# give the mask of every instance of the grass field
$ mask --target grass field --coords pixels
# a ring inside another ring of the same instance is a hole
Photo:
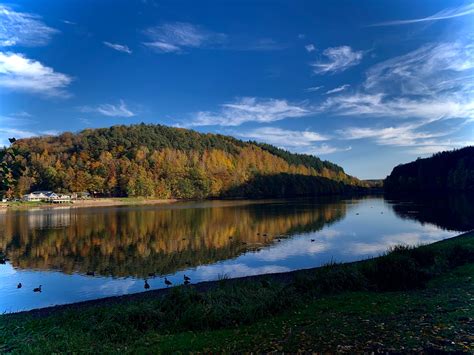
[[[296,272],[285,275],[270,275],[239,280],[221,280],[204,290],[192,287],[177,287],[160,296],[117,301],[109,304],[100,303],[78,307],[68,307],[47,311],[0,316],[0,352],[26,353],[77,352],[122,352],[221,351],[233,352],[248,351],[338,351],[343,352],[366,351],[441,351],[474,352],[474,233],[429,245],[415,248],[397,247],[381,257],[351,264],[332,264],[321,268]]]

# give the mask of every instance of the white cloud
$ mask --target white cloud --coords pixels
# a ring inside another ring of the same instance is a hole
[[[117,44],[105,41],[104,40],[103,44],[117,51],[129,54],[133,53],[132,52],[129,48],[128,46],[124,45]]]
[[[324,61],[320,61],[312,63],[313,70],[316,74],[335,73],[344,71],[351,67],[356,65],[360,63],[363,57],[363,51],[354,51],[351,47],[347,46],[336,47],[328,48],[323,51],[323,55],[328,59]]]
[[[464,78],[466,72],[474,68],[474,44],[459,42],[438,43],[425,45],[411,52],[382,62],[374,66],[367,71],[367,76],[364,86],[367,90],[382,90],[386,93],[392,93],[398,95],[435,95],[444,93],[448,91],[468,89],[472,90],[474,83],[468,78]]]
[[[327,95],[336,93],[341,92],[345,90],[351,86],[349,84],[345,84],[343,85],[327,91],[326,92]]]
[[[248,131],[235,133],[237,135],[252,140],[269,143],[277,146],[290,147],[307,147],[318,141],[325,141],[329,139],[329,137],[320,134],[316,132],[308,131],[301,131],[287,130],[275,127],[260,127]]]
[[[195,119],[188,125],[195,126],[217,125],[226,126],[237,126],[247,122],[255,122],[266,123],[294,117],[301,117],[311,113],[307,108],[302,105],[292,104],[285,100],[279,99],[259,99],[252,97],[244,97],[232,103],[223,104],[218,112],[214,112],[202,111],[197,113]]]
[[[450,19],[458,17],[470,15],[474,14],[474,3],[465,5],[454,8],[448,8],[441,11],[433,15],[427,17],[407,20],[400,20],[383,22],[374,24],[368,27],[381,26],[386,26],[401,25],[417,23],[428,22]]]
[[[458,118],[474,118],[474,83],[473,79],[474,59],[474,46],[469,43],[454,42],[425,45],[409,53],[379,63],[369,69],[361,91],[351,95],[344,95],[330,98],[322,105],[323,109],[330,109],[341,115],[366,115],[371,116],[422,119],[426,122],[430,122],[441,119]]]
[[[72,78],[65,74],[55,72],[53,68],[48,67],[37,61],[27,58],[23,54],[7,52],[0,52],[0,86],[13,90],[29,92],[49,96],[68,96],[65,88],[71,83]]]
[[[453,133],[452,131],[448,130],[438,132],[428,132],[418,130],[425,124],[421,123],[417,123],[395,126],[378,128],[360,127],[352,127],[340,130],[337,132],[342,138],[350,140],[355,139],[373,139],[377,144],[382,145],[402,147],[410,147],[409,153],[416,154],[431,154],[435,152],[452,149],[474,144],[474,141],[455,140],[443,138]]]
[[[129,109],[123,100],[120,100],[119,105],[109,104],[101,104],[97,106],[84,106],[80,108],[80,112],[86,112],[99,113],[99,114],[111,117],[132,117],[137,115]]]
[[[0,46],[6,47],[18,45],[27,46],[41,46],[47,44],[50,40],[53,34],[57,33],[58,31],[44,24],[39,16],[32,14],[17,12],[11,9],[10,7],[0,4]]]
[[[307,44],[309,45],[305,45],[305,47],[306,51],[310,53],[316,50],[316,48],[314,44]]]
[[[197,48],[207,46],[214,44],[221,43],[226,39],[226,35],[219,33],[215,33],[204,29],[198,26],[188,23],[177,22],[175,23],[168,23],[147,29],[144,33],[149,37],[150,41],[144,42],[145,45],[158,51],[166,53],[177,52],[181,52],[188,48]]]
[[[351,146],[345,147],[339,147],[333,146],[329,144],[323,143],[324,144],[312,146],[310,149],[303,150],[302,153],[307,154],[319,156],[320,155],[332,154],[332,153],[348,151],[352,149],[352,147]]]
[[[31,137],[37,135],[33,132],[28,131],[12,128],[0,128],[0,146],[5,146],[9,145],[8,138],[14,137],[18,139],[19,138],[26,138]]]
[[[316,86],[314,87],[310,87],[305,89],[305,92],[315,92],[319,90],[325,86]]]

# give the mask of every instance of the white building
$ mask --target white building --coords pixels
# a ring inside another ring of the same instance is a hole
[[[34,202],[41,202],[60,203],[64,203],[71,202],[71,196],[62,194],[57,194],[51,191],[35,191],[28,194],[24,195],[22,199],[23,201]]]

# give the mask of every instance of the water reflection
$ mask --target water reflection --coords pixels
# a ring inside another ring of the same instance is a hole
[[[281,202],[261,204],[242,204],[235,206],[221,206],[218,201],[202,206],[187,205],[183,208],[156,209],[150,208],[124,208],[104,209],[99,211],[83,210],[37,211],[33,213],[7,213],[0,217],[0,249],[6,252],[13,266],[22,269],[59,270],[65,273],[88,273],[93,272],[97,275],[146,277],[153,272],[160,275],[173,273],[184,268],[233,258],[248,250],[262,248],[287,235],[316,231],[342,218],[346,212],[347,205],[341,201],[315,205],[310,201],[303,203],[287,203]]]
[[[472,229],[474,199],[464,198],[398,200],[377,198],[273,201],[211,201],[199,203],[182,203],[164,206],[130,207],[122,208],[44,210],[0,213],[0,248],[10,260],[4,265],[0,265],[0,312],[15,311],[127,293],[144,291],[144,278],[148,279],[150,289],[164,288],[164,275],[176,285],[182,284],[184,273],[194,282],[217,279],[221,275],[232,277],[279,272],[318,266],[333,260],[342,262],[358,260],[380,254],[395,244],[412,244],[429,243],[456,235],[461,231]],[[43,293],[33,293],[32,288],[43,285]],[[16,286],[20,281],[24,286],[20,290]]]
[[[444,229],[462,231],[469,231],[474,229],[474,195],[462,194],[439,196],[435,194],[430,196],[413,196],[409,198],[399,199],[395,200],[393,207],[398,216],[405,218],[436,225]]]

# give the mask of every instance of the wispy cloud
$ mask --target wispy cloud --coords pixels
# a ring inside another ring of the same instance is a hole
[[[328,59],[322,61],[318,61],[311,64],[313,71],[317,74],[336,73],[344,71],[353,66],[358,65],[361,61],[363,57],[363,51],[355,51],[349,46],[342,46],[336,47],[328,48],[323,51],[323,55]]]
[[[430,122],[435,120],[451,118],[474,118],[474,55],[474,46],[459,42],[424,45],[420,48],[406,54],[387,60],[375,65],[368,70],[366,79],[361,90],[351,95],[345,95],[329,98],[323,105],[324,109],[330,109],[341,115],[366,115],[370,116],[421,119]]]
[[[0,127],[0,147],[7,146],[10,144],[8,140],[8,138],[14,137],[18,139],[19,138],[26,138],[31,137],[37,135],[33,132],[14,128],[6,128],[2,127],[1,129]],[[1,123],[1,118],[0,121]]]
[[[79,108],[80,111],[85,113],[89,112],[94,113],[98,113],[105,116],[114,117],[132,117],[137,115],[129,109],[123,100],[120,100],[119,105],[109,104],[101,104],[97,106],[84,106]]]
[[[345,84],[343,85],[327,91],[326,92],[327,95],[336,93],[344,91],[351,86],[349,84]]]
[[[129,54],[132,54],[132,52],[129,48],[129,47],[125,45],[117,44],[105,41],[104,40],[103,44],[117,51]]]
[[[402,25],[418,23],[426,22],[430,22],[450,19],[458,17],[470,15],[474,14],[474,4],[473,3],[453,8],[448,8],[441,11],[433,15],[421,18],[412,19],[406,20],[399,20],[383,22],[370,25],[367,27],[383,26],[387,26]]]
[[[314,44],[307,44],[309,45],[305,45],[305,47],[306,51],[310,53],[316,50],[316,48]]]
[[[27,13],[17,12],[5,5],[0,4],[0,46],[6,47],[18,45],[25,46],[41,46],[47,44],[50,40],[53,34],[60,32],[44,24],[39,16]]]
[[[266,123],[294,117],[301,117],[310,114],[310,111],[303,105],[289,103],[288,101],[280,99],[260,99],[252,97],[243,97],[231,103],[222,104],[219,111],[215,112],[203,111],[197,113],[195,118],[190,125],[193,126],[219,125],[224,126],[237,126],[247,122],[253,122]]]
[[[345,147],[337,147],[329,144],[323,143],[324,144],[314,146],[309,149],[303,151],[303,153],[317,156],[322,155],[330,154],[338,152],[343,152],[351,150],[352,148],[351,146]]]
[[[330,138],[326,136],[309,130],[302,131],[288,130],[275,127],[260,127],[248,131],[236,132],[236,135],[248,139],[271,144],[282,147],[307,147],[312,146],[314,142],[325,141]]]
[[[332,137],[308,130],[301,131],[295,130],[289,130],[276,127],[261,127],[246,131],[234,132],[234,135],[243,138],[267,143],[286,149],[300,153],[314,155],[322,155],[351,150],[351,147],[337,147],[325,142],[321,144],[318,142],[325,141],[329,141]]]
[[[337,132],[343,139],[362,139],[366,138],[374,140],[377,144],[389,146],[404,147],[410,148],[409,153],[416,154],[431,154],[439,151],[448,150],[474,144],[474,140],[468,141],[456,139],[451,139],[445,138],[453,133],[453,131],[433,131],[435,132],[419,131],[423,124],[409,124],[378,128],[367,128],[353,127],[341,130]]]
[[[70,25],[76,25],[78,24],[72,21],[66,20],[62,20],[63,23]]]
[[[209,31],[193,24],[180,22],[169,23],[149,28],[145,32],[150,41],[144,42],[145,45],[157,51],[166,53],[181,52],[189,48],[197,48],[211,45],[225,41],[226,35]]]
[[[305,92],[315,92],[319,90],[325,86],[316,86],[314,87],[310,87],[305,89]]]
[[[0,86],[8,89],[33,93],[48,96],[59,96],[66,97],[68,94],[65,89],[71,83],[72,78],[65,74],[55,72],[53,68],[48,67],[37,61],[27,58],[23,54],[7,52],[0,52]]]

